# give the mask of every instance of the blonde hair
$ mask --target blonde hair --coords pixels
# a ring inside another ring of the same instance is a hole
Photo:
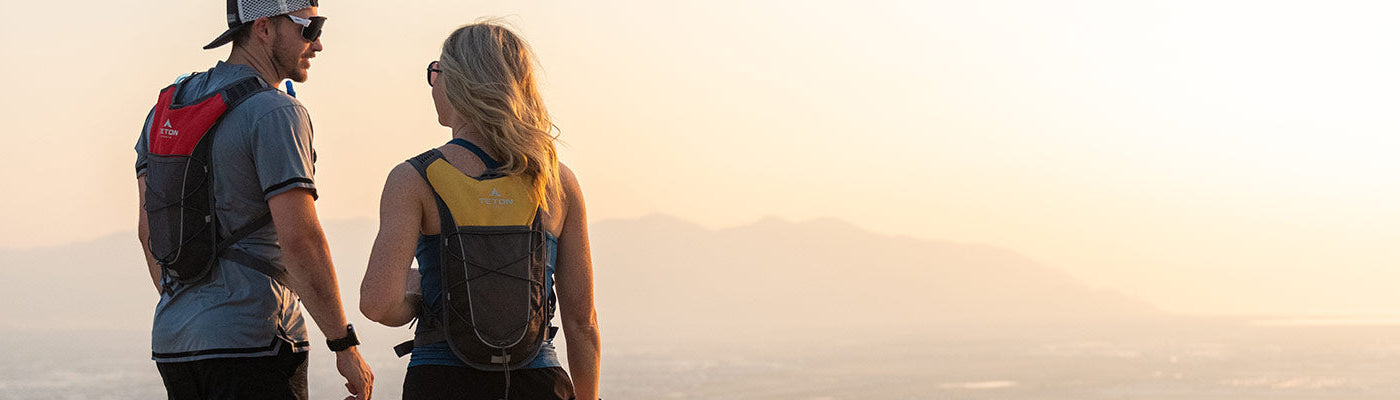
[[[550,203],[561,198],[559,186],[559,163],[555,145],[556,137],[551,133],[553,125],[538,89],[534,74],[535,56],[525,41],[505,27],[493,21],[484,21],[459,27],[445,40],[439,62],[440,74],[436,83],[444,86],[446,97],[453,109],[484,137],[483,147],[492,151],[503,165],[495,171],[507,175],[523,174],[533,179],[535,198],[539,200],[542,208],[547,211]]]

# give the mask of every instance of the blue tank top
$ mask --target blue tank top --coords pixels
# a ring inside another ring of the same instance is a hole
[[[421,287],[425,310],[437,310],[441,296],[441,283],[438,273],[440,267],[439,250],[441,235],[420,235],[417,246],[416,257],[422,278]],[[468,367],[459,360],[445,341],[414,347],[408,366],[429,365],[455,366]],[[546,297],[555,298],[554,281],[558,242],[553,234],[546,232],[547,264],[545,279]],[[523,368],[562,367],[551,339],[543,343],[535,359]],[[415,333],[425,329],[423,324],[418,324]],[[555,310],[550,309],[551,316]]]

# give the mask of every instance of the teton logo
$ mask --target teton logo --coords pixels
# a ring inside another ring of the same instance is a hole
[[[179,132],[173,128],[169,120],[167,119],[160,130],[160,133],[165,136],[177,136]]]
[[[513,205],[513,199],[503,198],[479,198],[480,203],[484,205]],[[503,197],[496,188],[493,188],[489,196],[494,197]]]

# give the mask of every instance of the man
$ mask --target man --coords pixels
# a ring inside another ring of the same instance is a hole
[[[149,234],[159,226],[150,226],[147,210],[162,207],[147,204],[147,173],[154,158],[148,142],[156,109],[148,116],[136,147],[138,187],[141,197],[139,232],[151,278],[161,296],[155,312],[152,334],[152,352],[170,399],[307,399],[307,332],[297,299],[307,309],[335,352],[338,368],[352,397],[371,398],[373,376],[354,345],[358,343],[343,311],[335,272],[314,206],[312,128],[306,109],[290,95],[273,88],[284,79],[305,82],[311,60],[323,47],[318,37],[324,18],[317,15],[317,0],[227,0],[229,29],[204,48],[211,49],[234,42],[228,60],[184,80],[172,96],[176,104],[196,100],[238,81],[255,76],[261,80],[261,89],[226,111],[211,131],[213,213],[219,237],[226,238],[270,213],[272,221],[230,245],[229,249],[261,259],[277,273],[273,275],[222,255],[202,281],[190,283],[176,279],[153,257]],[[161,129],[161,134],[177,135],[173,130]]]

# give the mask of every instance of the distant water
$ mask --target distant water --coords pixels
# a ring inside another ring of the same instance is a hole
[[[606,343],[604,397],[619,399],[1068,399],[1230,399],[1234,400],[1291,399],[1395,399],[1400,392],[1400,329],[1389,327],[1252,326],[1241,324],[1232,328],[1206,328],[1111,338],[1093,334],[1047,337],[1028,332],[1022,337],[939,339],[932,335],[850,339],[828,345],[794,345],[785,340],[733,345],[626,341],[618,338]],[[150,356],[145,332],[0,332],[0,399],[157,399],[165,396]],[[390,338],[380,338],[381,345],[362,350],[376,370],[378,399],[398,399],[405,361],[389,353]],[[331,398],[344,391],[333,365],[333,357],[321,347],[312,353],[311,380],[313,398]]]

